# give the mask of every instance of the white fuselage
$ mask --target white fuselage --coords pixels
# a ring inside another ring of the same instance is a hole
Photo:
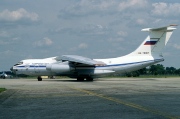
[[[58,62],[52,58],[44,59],[37,59],[21,60],[22,64],[13,66],[13,68],[16,72],[16,74],[23,74],[27,75],[44,76],[44,75],[51,76],[57,76],[55,75],[63,76],[76,77],[79,75],[88,75],[92,77],[99,77],[110,74],[115,73],[125,73],[143,68],[150,65],[154,64],[158,62],[163,61],[163,58],[158,58],[154,59],[154,57],[150,56],[124,56],[122,57],[113,58],[103,59],[93,59],[96,61],[100,61],[105,63],[106,65],[99,66],[89,67],[80,66],[75,68],[69,66],[69,65],[68,61],[64,62],[58,61]],[[49,70],[47,66],[50,64],[55,64],[57,63],[59,67],[52,70]],[[77,73],[78,71],[78,75]]]

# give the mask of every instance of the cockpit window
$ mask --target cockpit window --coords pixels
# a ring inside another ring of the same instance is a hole
[[[15,66],[23,64],[23,62],[18,62],[18,63],[13,66]]]

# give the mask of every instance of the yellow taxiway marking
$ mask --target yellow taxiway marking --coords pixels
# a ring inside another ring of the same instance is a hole
[[[41,95],[43,94],[39,95],[29,94],[31,95],[21,96],[15,96],[12,98],[38,98],[51,97],[51,98],[54,97],[78,97],[83,96],[81,97],[85,96],[89,96],[86,94],[87,95],[83,94],[53,94],[47,95],[45,94]]]
[[[116,103],[124,105],[130,107],[141,110],[141,111],[153,113],[153,114],[162,116],[163,117],[171,119],[176,119],[180,118],[177,116],[173,116],[163,112],[156,110],[145,107],[137,104],[121,100],[122,99],[119,99],[107,96],[100,94],[90,91],[78,88],[72,87],[68,87],[70,88],[84,93],[95,96],[101,98],[114,102],[116,102]]]

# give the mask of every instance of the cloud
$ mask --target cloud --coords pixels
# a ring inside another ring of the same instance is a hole
[[[139,9],[137,10],[147,8],[148,4],[147,0],[131,0],[120,2],[122,1],[116,0],[81,0],[78,2],[76,2],[73,4],[60,10],[59,15],[58,17],[62,19],[66,19],[75,17],[75,18],[79,17],[83,17],[91,15],[104,15],[121,14],[118,12],[122,11],[131,9],[129,10]]]
[[[30,13],[25,10],[24,8],[21,8],[15,11],[10,11],[7,9],[1,12],[0,13],[0,20],[3,21],[18,21],[24,19],[32,21],[38,21],[39,17],[38,14],[34,13]]]
[[[81,49],[85,49],[89,46],[85,43],[80,43],[82,44],[79,44],[78,48]]]
[[[110,38],[106,41],[117,44],[117,42],[121,42],[125,40],[122,38]]]
[[[39,18],[38,14],[37,14],[33,12],[29,12],[24,9],[25,8],[21,8],[13,11],[7,10],[9,9],[4,10],[1,12],[0,13],[0,23],[1,21],[0,27],[3,28],[7,27],[14,28],[17,26],[27,25],[31,25],[35,23],[38,23],[39,22]]]
[[[106,26],[104,26],[100,24],[88,24],[84,25],[81,29],[81,33],[82,32],[86,34],[93,35],[104,35],[108,32],[107,31],[111,30]]]
[[[100,25],[103,26],[104,31],[106,26],[108,26],[110,28],[115,27],[118,25],[123,25],[127,27],[128,24],[135,24],[135,23],[139,26],[146,25],[150,16],[149,14],[150,8],[151,7],[147,0],[125,0],[121,1],[117,0],[88,0],[90,1],[84,0],[79,0],[73,4],[69,4],[69,5],[61,9],[58,15],[58,18],[62,20],[80,20],[78,21],[74,21],[77,23],[80,21],[82,24],[86,22],[82,22],[83,20],[90,23],[91,24],[101,24],[96,26],[98,26],[98,28],[101,28]],[[102,34],[102,32],[98,32],[100,31],[96,32]],[[87,18],[91,18],[92,19],[87,19]],[[117,20],[118,22],[118,23],[116,22]],[[92,28],[92,26],[89,27]],[[114,25],[116,26],[111,26]]]
[[[33,44],[36,46],[41,46],[39,47],[44,46],[49,46],[53,44],[53,41],[47,37],[46,37],[44,38],[42,39],[44,40],[37,41]]]
[[[53,41],[52,43],[52,40],[46,37],[44,38],[45,44],[46,45],[52,45]]]
[[[49,30],[48,33],[53,34],[70,34],[77,35],[81,34],[81,36],[100,36],[105,35],[112,30],[106,26],[99,24],[81,24],[81,26],[74,27],[76,26],[70,27],[60,27],[56,29],[52,30]]]
[[[153,23],[157,23],[162,22],[162,19],[155,19]]]
[[[179,50],[180,50],[180,45],[176,44],[174,44],[173,47]]]
[[[8,50],[0,52],[0,55],[11,56],[14,52],[10,50]]]
[[[136,20],[136,23],[140,25],[142,25],[146,24],[146,20],[142,19],[140,19],[140,18]]]
[[[169,3],[160,2],[158,3],[154,3],[151,5],[155,8],[151,11],[153,15],[162,16],[166,16],[164,17],[171,16],[179,16],[180,12],[180,3],[172,3],[174,4],[171,3],[167,4]]]
[[[120,36],[124,36],[123,37],[127,36],[128,33],[123,31],[119,31],[116,33]]]
[[[119,11],[122,11],[128,9],[139,9],[146,8],[146,7],[148,3],[146,0],[126,0],[128,1],[121,2],[118,7]]]
[[[0,37],[8,37],[9,35],[9,33],[5,31],[0,31]]]
[[[80,43],[80,44],[74,47],[71,47],[67,49],[71,52],[81,51],[85,51],[83,50],[88,48],[88,44],[84,43]]]
[[[0,40],[0,45],[4,45],[8,43],[7,42]]]

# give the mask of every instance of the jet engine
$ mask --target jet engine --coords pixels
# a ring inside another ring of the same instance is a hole
[[[67,72],[68,72],[72,69],[71,68],[69,65],[65,64],[50,64],[46,65],[46,70],[51,70],[49,71],[61,73],[64,72],[62,73]]]

